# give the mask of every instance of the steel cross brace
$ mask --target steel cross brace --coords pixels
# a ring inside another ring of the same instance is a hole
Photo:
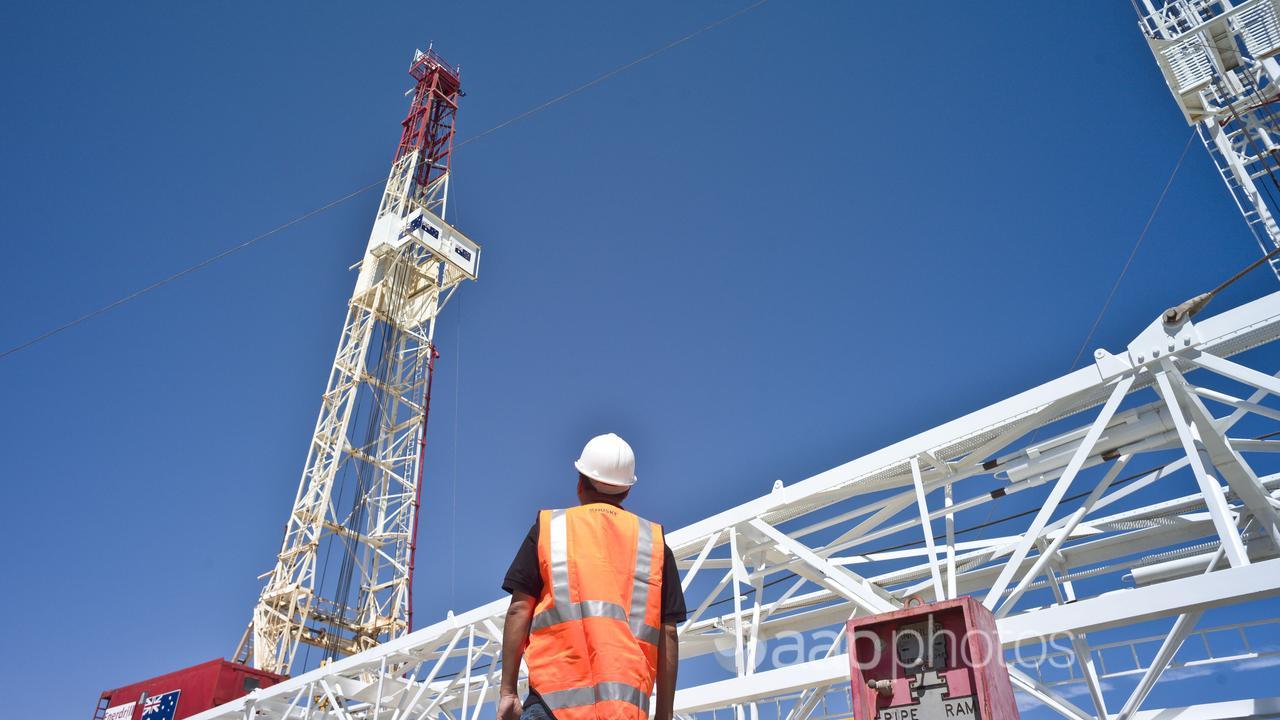
[[[1266,492],[1261,488],[1256,475],[1245,460],[1231,445],[1198,396],[1190,391],[1187,382],[1171,363],[1166,363],[1167,370],[1177,381],[1180,401],[1196,424],[1201,439],[1218,469],[1255,518],[1256,523],[1280,548],[1280,519],[1268,501]],[[1275,378],[1223,359],[1201,353],[1190,360],[1197,365],[1269,392],[1280,389],[1280,382]]]

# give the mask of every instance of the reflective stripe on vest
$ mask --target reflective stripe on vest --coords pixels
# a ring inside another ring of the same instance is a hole
[[[653,537],[650,523],[641,518],[637,538],[637,548],[631,608],[629,615],[629,626],[634,636],[641,641],[656,645],[660,637],[660,629],[645,623],[646,610],[650,586],[649,581],[653,551]]]
[[[544,702],[554,710],[594,704],[598,702],[611,700],[625,702],[636,706],[647,714],[649,705],[649,697],[638,689],[621,682],[603,682],[596,685],[552,692],[540,695]]]
[[[660,629],[644,622],[649,590],[649,579],[653,549],[653,535],[650,522],[640,519],[637,540],[636,564],[634,575],[631,608],[629,613],[613,602],[589,600],[575,603],[570,600],[566,510],[553,510],[550,522],[550,558],[554,605],[535,615],[532,622],[531,632],[564,622],[591,617],[617,619],[627,623],[635,637],[641,641],[656,645],[660,637]]]

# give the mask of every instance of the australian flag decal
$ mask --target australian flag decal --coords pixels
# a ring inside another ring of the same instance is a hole
[[[174,720],[177,704],[181,690],[176,690],[160,695],[149,697],[145,700],[139,720]]]

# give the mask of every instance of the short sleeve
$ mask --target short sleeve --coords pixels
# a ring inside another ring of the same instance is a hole
[[[664,543],[664,556],[662,576],[661,618],[663,624],[684,622],[687,617],[687,609],[677,565],[672,550]]]
[[[536,516],[534,523],[518,550],[503,580],[502,589],[509,593],[521,592],[537,598],[542,593],[543,585],[538,559],[538,538],[539,524]]]

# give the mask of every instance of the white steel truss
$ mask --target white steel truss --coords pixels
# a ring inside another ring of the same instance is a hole
[[[447,168],[424,189],[413,182],[421,153],[413,153],[393,164],[345,321],[298,490],[275,567],[270,573],[234,658],[270,672],[289,673],[301,644],[319,647],[321,662],[367,650],[409,632],[411,613],[411,577],[431,374],[435,353],[432,341],[437,315],[461,281],[474,278],[479,248],[443,221],[449,178]]]
[[[1155,320],[1122,352],[1096,351],[1094,364],[789,486],[777,482],[771,492],[666,535],[681,569],[691,614],[679,629],[684,686],[677,691],[676,710],[682,720],[737,719],[812,720],[847,715],[848,667],[840,630],[850,616],[899,608],[910,599],[975,595],[995,612],[1015,687],[1066,718],[1202,718],[1263,717],[1280,712],[1280,699],[1266,696],[1150,712],[1142,705],[1167,668],[1245,662],[1275,653],[1260,639],[1240,650],[1187,658],[1183,642],[1232,631],[1257,635],[1277,627],[1275,595],[1280,595],[1279,474],[1257,474],[1280,445],[1271,438],[1280,414],[1266,399],[1280,393],[1280,378],[1250,365],[1266,352],[1241,353],[1280,339],[1280,292],[1212,317],[1170,325]],[[196,716],[200,720],[267,718],[302,720],[477,720],[496,695],[505,599],[500,599]],[[1221,607],[1248,608],[1268,616],[1201,628],[1200,617]],[[1138,678],[1137,688],[1121,698],[1102,684],[1124,675]],[[816,644],[814,651],[784,659],[776,650],[788,640]],[[1061,692],[1072,683],[1086,689],[1086,709]],[[1110,655],[1117,648],[1133,652],[1133,662],[1121,669]],[[1148,622],[1164,623],[1169,633],[1153,638]],[[1070,661],[1059,676],[1047,674],[1056,659]],[[974,522],[1014,507],[996,523]]]
[[[1275,0],[1247,0],[1241,3],[1218,0],[1141,0],[1141,25],[1156,60],[1188,123],[1193,125],[1264,254],[1280,245],[1280,229],[1275,214],[1280,211],[1280,161],[1276,154],[1280,146],[1280,128],[1277,81],[1280,77],[1280,65],[1274,57],[1280,52],[1280,7]],[[1280,277],[1280,257],[1271,261],[1273,271]]]

